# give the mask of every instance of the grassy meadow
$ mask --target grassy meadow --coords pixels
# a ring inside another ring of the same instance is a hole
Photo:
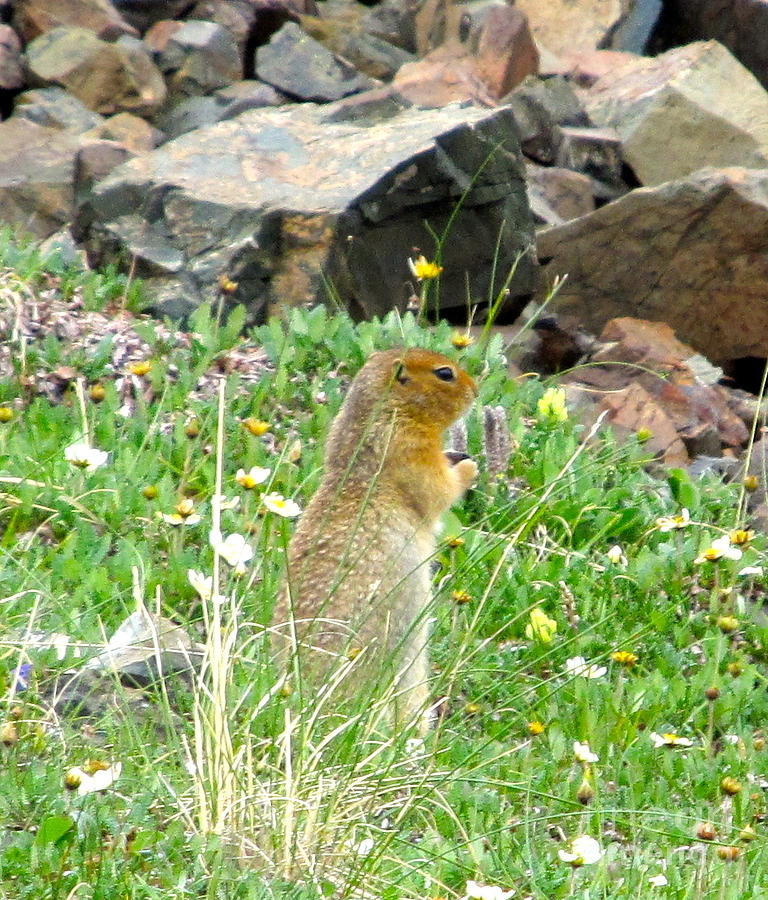
[[[464,347],[447,323],[425,330],[410,314],[362,324],[321,307],[241,334],[242,310],[220,320],[213,309],[199,311],[185,340],[137,315],[138,350],[116,364],[110,337],[75,347],[51,334],[25,341],[20,311],[52,300],[84,310],[139,308],[142,289],[111,271],[97,275],[10,240],[0,239],[0,308],[8,357],[0,390],[0,897],[44,900],[170,898],[360,898],[382,900],[605,898],[731,899],[768,896],[766,622],[763,616],[765,535],[750,533],[742,515],[745,486],[675,470],[649,475],[641,436],[621,446],[603,430],[588,436],[559,393],[535,377],[509,378],[501,338],[489,334]],[[371,351],[399,345],[426,346],[453,355],[479,381],[479,398],[465,421],[468,450],[482,468],[477,488],[446,517],[436,556],[432,692],[439,716],[430,734],[390,733],[386,697],[360,697],[358,713],[340,721],[333,711],[333,689],[315,696],[282,679],[269,659],[267,627],[296,515],[319,483],[324,437],[351,378]],[[169,676],[148,686],[143,710],[105,692],[102,714],[84,719],[52,709],[53,686],[78,671],[133,612],[172,618],[201,647],[202,663],[192,691]],[[59,393],[37,389],[58,371]]]

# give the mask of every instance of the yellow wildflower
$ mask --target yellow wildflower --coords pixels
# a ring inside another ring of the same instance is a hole
[[[425,280],[431,280],[437,278],[443,270],[443,267],[434,262],[427,260],[423,254],[418,256],[415,260],[408,258],[408,265],[413,276],[420,281]]]
[[[530,621],[525,630],[525,636],[530,640],[536,640],[544,644],[551,643],[556,632],[557,628],[557,622],[549,617],[541,608],[537,607],[530,612]]]

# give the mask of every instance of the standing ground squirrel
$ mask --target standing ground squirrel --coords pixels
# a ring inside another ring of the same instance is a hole
[[[444,431],[466,411],[477,393],[474,381],[449,358],[429,350],[401,348],[372,354],[353,382],[327,437],[324,476],[289,545],[287,580],[274,616],[274,630],[285,647],[296,646],[303,678],[315,689],[343,660],[355,659],[348,680],[359,695],[365,684],[396,687],[396,718],[400,723],[425,710],[428,701],[430,564],[435,551],[435,531],[440,515],[465,493],[476,477],[478,467],[467,457],[452,465],[442,448]]]

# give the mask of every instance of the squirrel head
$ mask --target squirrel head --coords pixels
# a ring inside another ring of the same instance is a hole
[[[381,384],[380,400],[386,408],[393,409],[401,416],[420,426],[442,432],[464,414],[477,394],[477,388],[472,378],[452,360],[442,354],[418,348],[405,349],[399,348],[371,355],[360,374],[365,378],[366,370],[370,371]]]

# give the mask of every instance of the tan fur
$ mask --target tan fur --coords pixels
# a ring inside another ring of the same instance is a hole
[[[302,675],[314,688],[344,661],[362,652],[348,678],[356,691],[365,683],[397,684],[399,720],[424,709],[428,699],[428,612],[431,582],[430,561],[435,551],[435,531],[440,515],[460,498],[476,477],[477,466],[468,458],[452,466],[441,449],[444,430],[465,412],[477,392],[473,380],[444,355],[418,349],[397,349],[373,354],[353,381],[346,399],[333,423],[327,440],[323,481],[302,516],[288,550],[287,582],[273,619],[284,648],[292,643],[294,628]],[[441,380],[435,372],[450,366],[454,380]]]

